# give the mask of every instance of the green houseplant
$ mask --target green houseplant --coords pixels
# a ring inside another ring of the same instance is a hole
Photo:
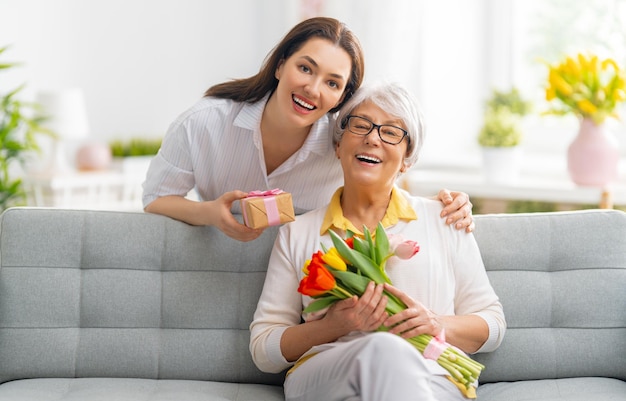
[[[6,94],[0,93],[0,211],[12,206],[23,204],[26,198],[26,194],[22,184],[22,180],[14,174],[13,168],[18,164],[23,165],[28,155],[39,150],[36,140],[37,134],[45,133],[49,135],[52,134],[41,126],[43,117],[37,113],[37,105],[33,103],[23,102],[18,99],[19,92],[23,89],[24,84]],[[5,70],[16,66],[16,63],[10,63],[0,62],[0,70]],[[7,46],[0,48],[0,55],[7,50]]]
[[[127,139],[118,139],[109,143],[114,161],[124,173],[131,174],[138,176],[145,177],[151,161],[158,152],[160,148],[162,140],[161,138],[148,138],[139,137]]]
[[[125,141],[123,140],[115,140],[109,143],[110,145],[113,157],[151,156],[156,155],[161,145],[162,139],[158,138],[134,138]]]
[[[521,165],[521,147],[522,137],[521,118],[530,112],[531,104],[522,97],[516,87],[506,91],[494,90],[485,105],[484,121],[478,136],[478,142],[482,149],[484,170],[487,181],[502,184],[508,184],[516,181]]]
[[[523,99],[517,88],[513,88],[508,91],[503,91],[493,90],[492,94],[486,103],[484,118],[484,122],[478,136],[478,141],[481,146],[486,147],[510,147],[519,145],[522,139],[521,118],[529,113],[531,108],[531,103]]]

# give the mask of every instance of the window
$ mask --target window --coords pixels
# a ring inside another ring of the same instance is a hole
[[[564,54],[587,50],[613,58],[626,69],[626,0],[486,0],[482,2],[461,0],[420,1],[410,0],[351,0],[327,1],[323,4],[322,11],[347,23],[361,40],[366,53],[366,79],[383,78],[401,82],[416,94],[424,109],[428,130],[422,161],[456,164],[474,163],[481,158],[476,138],[481,125],[484,101],[493,89],[508,89],[514,85],[534,103],[534,113],[525,120],[525,146],[528,152],[544,152],[562,156],[576,133],[578,124],[574,117],[551,117],[538,115],[547,108],[543,92],[548,69],[538,59],[555,62]],[[609,120],[610,128],[617,133],[626,156],[626,124]],[[622,109],[624,118],[626,122],[626,110]]]
[[[613,58],[622,68],[626,68],[626,0],[512,0],[511,11],[514,16],[511,39],[511,82],[534,102],[536,113],[547,108],[543,89],[547,76],[547,69],[540,59],[552,63],[557,61],[567,54],[590,51],[600,56]],[[538,151],[562,150],[568,145],[577,128],[577,122],[573,116],[565,117],[535,117],[528,122],[527,132],[528,146]],[[622,142],[622,149],[626,148],[626,126],[611,119],[608,124]],[[622,107],[622,116],[626,110]]]

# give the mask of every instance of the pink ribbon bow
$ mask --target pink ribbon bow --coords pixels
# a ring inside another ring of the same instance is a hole
[[[254,190],[256,191],[250,191],[247,196],[248,197],[261,197],[278,195],[279,194],[284,192],[276,187],[275,189],[263,191]]]
[[[423,356],[428,359],[434,360],[436,361],[447,348],[449,345],[445,341],[445,330],[442,330],[440,334],[432,338],[424,350]]]

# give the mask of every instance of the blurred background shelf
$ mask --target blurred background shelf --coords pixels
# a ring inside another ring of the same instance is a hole
[[[469,193],[473,204],[475,200],[540,202],[567,205],[567,209],[573,206],[608,208],[617,207],[626,207],[626,170],[625,161],[621,160],[619,180],[605,188],[578,186],[571,181],[567,173],[564,158],[546,157],[527,155],[525,159],[525,166],[516,180],[506,184],[492,183],[486,180],[479,160],[464,160],[457,165],[449,164],[439,164],[435,161],[430,161],[423,164],[419,163],[400,180],[400,185],[414,195],[431,196],[443,188]]]
[[[145,174],[109,170],[111,171],[79,172],[81,171],[53,174],[40,173],[27,175],[24,179],[24,183],[27,194],[27,202],[29,206],[83,209],[131,211],[139,211],[143,209],[141,200],[142,190],[142,183],[145,178]]]

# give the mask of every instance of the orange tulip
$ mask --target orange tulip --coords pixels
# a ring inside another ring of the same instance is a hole
[[[309,275],[304,277],[301,281],[298,290],[301,294],[313,297],[323,294],[334,289],[336,285],[336,281],[332,274],[322,265],[324,264],[315,263],[315,256],[307,269],[309,269]]]

